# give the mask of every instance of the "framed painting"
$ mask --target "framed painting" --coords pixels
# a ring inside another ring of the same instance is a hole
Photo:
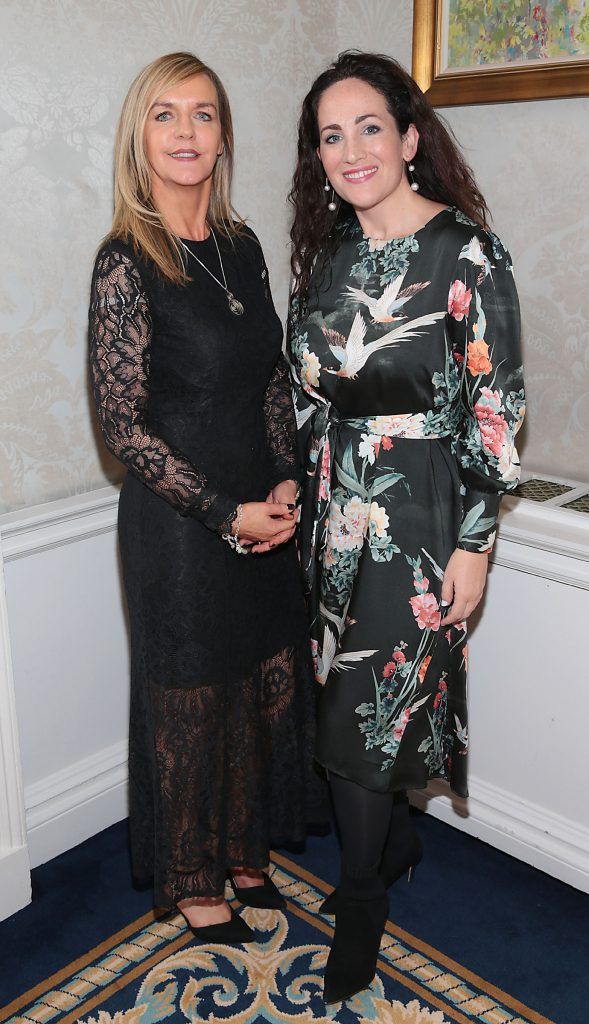
[[[435,106],[446,106],[571,96],[589,95],[589,0],[414,0],[413,47],[412,75]]]

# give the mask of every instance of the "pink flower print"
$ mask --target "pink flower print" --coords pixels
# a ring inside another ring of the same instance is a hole
[[[397,665],[394,661],[390,661],[384,666],[383,673],[383,678],[389,678],[393,676],[397,669]]]
[[[393,449],[393,443],[391,439],[384,434],[381,441],[382,448],[387,451]]]
[[[402,738],[411,714],[411,707],[407,707],[397,721],[393,731],[393,736],[396,741],[400,741]]]
[[[471,290],[466,288],[463,282],[455,280],[450,288],[448,300],[448,312],[455,320],[459,321],[463,320],[469,309],[471,298]]]
[[[449,644],[451,640],[451,631],[452,630],[448,629],[445,634],[445,637],[448,642]]]
[[[330,500],[330,475],[331,457],[329,441],[326,441],[324,445],[320,470],[319,492],[318,493],[319,499]]]
[[[429,588],[429,580],[421,574],[415,576],[415,587],[418,593],[426,593]]]
[[[438,604],[435,597],[432,593],[426,593],[410,598],[410,603],[418,625],[420,629],[431,629],[435,632],[440,628],[441,616]]]
[[[441,678],[439,682],[439,690],[443,692],[447,692],[448,688],[447,684],[444,678]]]
[[[501,453],[507,431],[507,423],[502,413],[501,394],[486,387],[482,387],[480,397],[474,408],[478,423],[483,447],[488,453],[498,457]]]
[[[398,664],[403,664],[406,662],[406,658],[401,650],[395,650],[392,657]]]

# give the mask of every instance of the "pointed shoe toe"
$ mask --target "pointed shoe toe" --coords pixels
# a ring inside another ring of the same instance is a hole
[[[329,915],[334,915],[336,911],[338,891],[336,887],[322,902],[319,908],[319,913]]]
[[[340,895],[336,911],[336,924],[332,947],[325,967],[323,999],[326,1004],[341,1002],[369,987],[375,976],[381,940],[388,914],[388,899],[385,892],[371,901],[349,899]]]
[[[227,921],[204,926],[188,926],[195,938],[202,942],[232,945],[236,945],[258,941],[255,933],[243,919],[231,908],[231,918]]]

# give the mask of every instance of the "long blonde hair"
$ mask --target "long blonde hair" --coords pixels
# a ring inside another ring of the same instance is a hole
[[[239,233],[243,223],[232,207],[230,196],[234,148],[233,126],[228,96],[219,78],[214,71],[189,52],[177,52],[160,57],[144,68],[131,84],[123,105],[117,128],[115,148],[114,201],[113,223],[107,239],[118,239],[131,243],[136,251],[152,261],[165,278],[181,285],[188,280],[180,246],[161,215],[154,206],[151,196],[151,177],[144,146],[144,130],[150,108],[155,98],[170,88],[196,75],[205,74],[215,87],[218,99],[223,149],[215,164],[207,221],[216,231],[229,237]]]

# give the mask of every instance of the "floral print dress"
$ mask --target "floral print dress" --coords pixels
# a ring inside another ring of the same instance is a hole
[[[364,237],[356,217],[339,229],[338,247],[328,266],[317,259],[304,313],[292,309],[290,345],[299,430],[307,456],[300,551],[310,604],[313,654],[317,679],[324,687],[319,710],[317,758],[327,769],[377,791],[423,787],[431,777],[444,777],[458,794],[467,795],[466,623],[442,627],[441,592],[444,569],[455,547],[482,553],[492,548],[501,494],[516,487],[520,469],[513,440],[524,416],[519,310],[510,257],[498,238],[455,209],[445,209],[410,236],[379,243]]]

